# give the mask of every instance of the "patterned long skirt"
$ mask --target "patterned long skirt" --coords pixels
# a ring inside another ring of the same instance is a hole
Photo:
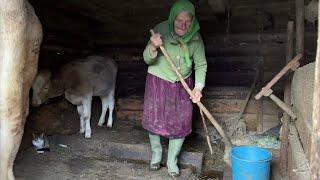
[[[180,82],[172,83],[150,74],[148,74],[146,80],[144,100],[144,109],[142,121],[142,126],[151,133],[160,135],[169,138],[183,138],[190,134],[192,130],[192,112],[193,106],[188,94]],[[193,87],[193,81],[191,77],[185,79],[185,80],[189,87]]]

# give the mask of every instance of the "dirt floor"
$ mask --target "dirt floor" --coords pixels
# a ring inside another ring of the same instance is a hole
[[[172,179],[168,176],[164,160],[163,165],[160,171],[154,172],[150,172],[148,168],[148,160],[150,152],[148,134],[136,121],[119,121],[115,119],[114,126],[110,129],[105,126],[102,128],[97,128],[98,113],[94,113],[91,119],[92,129],[92,139],[85,139],[81,134],[65,135],[59,135],[49,136],[50,142],[50,151],[43,154],[37,154],[35,150],[31,147],[19,152],[15,163],[14,170],[17,179],[32,180],[44,179],[55,180],[96,179]],[[208,124],[209,131],[214,154],[210,154],[201,122],[196,121],[192,134],[186,138],[182,151],[203,155],[203,160],[201,170],[201,175],[194,167],[187,165],[181,166],[182,176],[176,179],[222,179],[225,164],[223,160],[224,148],[221,138],[213,127]],[[247,134],[244,136],[238,136],[233,143],[237,145],[259,145],[257,142],[260,141],[265,145],[274,147],[274,137],[269,134],[266,136],[272,138],[260,138]],[[164,149],[168,148],[168,139],[162,139]],[[125,158],[115,158],[114,154],[121,156],[125,155]],[[116,144],[121,144],[118,148],[111,147]],[[24,140],[24,144],[31,144],[31,142]],[[73,122],[79,120],[75,118],[69,120]],[[256,143],[252,136],[259,139]],[[43,115],[44,121],[47,119]],[[110,151],[115,151],[110,155]],[[126,151],[121,150],[126,148]]]
[[[50,141],[50,151],[43,154],[37,154],[35,150],[31,147],[19,153],[16,159],[14,170],[17,179],[32,180],[61,180],[90,179],[172,179],[168,176],[166,167],[162,167],[159,171],[153,172],[149,171],[147,162],[130,161],[122,159],[116,159],[105,154],[105,149],[110,142],[129,144],[134,144],[149,145],[148,136],[145,130],[129,122],[123,121],[121,122],[115,121],[113,128],[107,129],[106,127],[98,128],[92,123],[93,130],[92,139],[86,139],[81,135],[77,134],[69,136],[59,135],[49,137]],[[208,152],[208,148],[202,135],[195,132],[187,139],[183,147],[183,151],[194,152],[200,152],[204,153],[204,160],[202,170],[203,174],[196,173],[193,169],[186,167],[181,168],[181,175],[178,179],[219,179],[221,178],[224,165],[222,160],[223,156],[223,152],[221,149],[221,144],[213,144],[214,153],[211,157]],[[167,141],[163,140],[164,147],[167,147]],[[67,146],[61,147],[61,144]]]
[[[101,179],[143,179],[170,179],[164,167],[160,171],[152,172],[148,170],[148,166],[144,164],[122,161],[117,160],[109,157],[101,156],[100,157],[94,156],[88,156],[78,153],[70,152],[70,150],[56,149],[52,152],[39,155],[35,153],[31,148],[18,157],[15,167],[15,174],[17,179],[34,180],[69,180],[88,179],[92,180]],[[182,175],[180,179],[198,179],[196,175],[192,173],[191,169],[182,169]]]

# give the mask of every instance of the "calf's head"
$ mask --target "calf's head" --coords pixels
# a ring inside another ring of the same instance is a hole
[[[33,83],[32,88],[33,92],[32,99],[32,106],[38,106],[45,102],[49,99],[49,90],[51,82],[50,77],[51,79],[51,72],[48,70],[40,70],[37,75]]]

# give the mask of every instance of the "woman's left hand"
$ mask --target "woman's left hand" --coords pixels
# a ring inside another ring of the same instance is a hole
[[[200,89],[194,88],[192,91],[193,96],[189,98],[192,100],[193,103],[201,102],[200,101],[202,97],[202,91]]]

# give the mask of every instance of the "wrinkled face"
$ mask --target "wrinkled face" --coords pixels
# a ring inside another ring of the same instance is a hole
[[[175,20],[174,23],[174,28],[175,32],[178,36],[182,36],[186,34],[188,31],[192,23],[192,17],[188,12],[184,11],[181,12],[177,15]]]
[[[32,88],[33,92],[32,99],[32,106],[39,106],[43,103],[47,101],[49,97],[49,93],[50,81],[51,73],[47,71],[43,71],[38,73],[33,83]]]

